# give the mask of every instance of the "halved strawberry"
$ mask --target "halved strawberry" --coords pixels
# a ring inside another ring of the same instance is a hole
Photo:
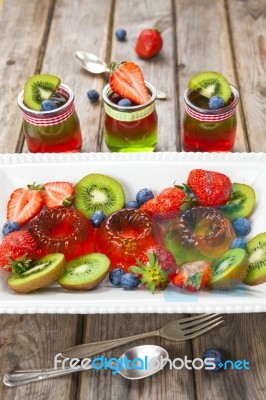
[[[40,256],[40,252],[37,245],[35,240],[31,234],[27,231],[16,231],[12,232],[4,237],[2,244],[0,244],[0,267],[4,268],[8,271],[11,271],[11,260],[16,261],[20,259],[25,256],[30,259],[35,259]]]
[[[212,271],[211,267],[211,263],[207,261],[194,261],[185,263],[179,267],[179,271],[175,277],[173,278],[172,282],[175,286],[194,292],[204,287],[208,284]]]
[[[8,202],[7,209],[7,220],[16,221],[20,226],[25,224],[34,217],[40,212],[43,206],[43,200],[41,192],[44,188],[40,185],[35,185],[35,183],[32,185],[28,185],[28,188],[20,188],[13,191]]]
[[[109,82],[111,88],[113,92],[124,98],[126,98],[138,104],[143,104],[149,100],[150,96],[144,82],[144,78],[141,70],[138,65],[132,62],[121,63],[110,75]],[[113,67],[111,68],[116,68],[116,65]]]
[[[75,188],[73,184],[68,182],[50,182],[43,185],[45,189],[46,190],[42,192],[43,199],[45,204],[47,208],[54,208],[59,207],[68,206],[72,205],[74,200]]]
[[[194,194],[196,198],[200,205],[205,206],[216,206],[225,204],[229,200],[232,190],[232,184],[229,178],[225,175],[217,172],[199,169],[195,169],[190,172],[188,177],[187,184]]]
[[[148,201],[141,206],[140,209],[150,215],[158,214],[162,213],[166,213],[179,210],[183,203],[187,195],[179,188],[175,187],[171,187],[163,190],[154,198]]]

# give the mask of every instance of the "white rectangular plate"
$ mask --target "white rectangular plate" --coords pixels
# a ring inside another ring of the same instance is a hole
[[[141,153],[135,154],[83,153],[77,154],[6,154],[0,155],[0,227],[6,221],[6,205],[11,192],[16,188],[23,187],[32,182],[44,183],[49,181],[68,180],[75,183],[84,176],[90,173],[102,173],[117,179],[124,187],[127,200],[134,199],[136,192],[143,187],[150,187],[156,194],[164,188],[172,185],[174,181],[185,182],[190,170],[194,168],[200,168],[212,170],[227,174],[233,182],[247,183],[255,189],[257,197],[257,204],[251,218],[252,230],[250,237],[266,230],[266,192],[265,188],[266,176],[266,154],[262,153],[209,153]],[[6,283],[8,273],[0,270],[0,313],[67,313],[71,314],[104,313],[197,313],[208,312],[228,313],[261,312],[266,311],[266,284],[253,287],[243,286],[227,292],[221,291],[204,291],[194,294],[189,294],[170,285],[165,291],[158,291],[153,295],[147,290],[139,288],[133,291],[128,291],[112,287],[107,278],[91,292],[74,292],[65,290],[56,284],[29,294],[21,295],[13,293]]]

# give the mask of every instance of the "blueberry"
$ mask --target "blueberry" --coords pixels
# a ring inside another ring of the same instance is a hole
[[[235,219],[232,224],[235,231],[237,235],[241,236],[245,236],[249,234],[251,230],[251,226],[249,220],[246,218],[240,217],[236,219]]]
[[[42,100],[41,107],[41,111],[51,111],[57,109],[57,103],[52,100],[44,100],[43,102]]]
[[[116,30],[115,34],[118,41],[125,41],[126,37],[126,30],[122,28],[120,28]]]
[[[90,220],[91,222],[94,227],[98,227],[102,224],[106,217],[106,215],[101,211],[96,211],[91,215]]]
[[[215,369],[210,370],[217,372],[223,369],[224,359],[224,357],[219,350],[215,349],[207,349],[202,355],[202,357],[201,357],[203,361],[207,358],[211,358],[215,360],[208,361],[208,363],[212,362],[216,365],[215,368]]]
[[[231,249],[238,248],[246,249],[247,244],[245,239],[243,238],[236,238],[230,243],[230,247]]]
[[[141,205],[142,205],[148,201],[149,200],[155,197],[154,196],[153,192],[150,189],[144,188],[145,189],[141,189],[138,193],[137,191],[136,198],[137,202]]]
[[[119,268],[114,268],[109,274],[109,281],[110,281],[112,285],[117,286],[117,287],[121,285],[121,279],[122,277],[125,273],[123,269]]]
[[[140,281],[137,275],[130,273],[126,273],[122,276],[121,280],[121,284],[124,289],[131,290],[135,288],[139,285]]]
[[[5,236],[14,231],[16,231],[20,230],[20,225],[15,221],[7,221],[3,226],[2,230],[3,236]]]
[[[118,105],[124,107],[129,107],[133,104],[132,103],[129,99],[124,98],[120,100],[119,99]]]
[[[217,109],[222,108],[224,105],[224,101],[222,97],[218,96],[212,96],[210,99],[208,104],[210,109],[214,110]]]
[[[124,204],[126,205],[124,207],[128,209],[138,209],[140,206],[138,202],[134,200],[132,201],[130,201]]]
[[[90,89],[87,91],[87,95],[89,99],[92,103],[97,102],[99,99],[99,93],[94,89]]]

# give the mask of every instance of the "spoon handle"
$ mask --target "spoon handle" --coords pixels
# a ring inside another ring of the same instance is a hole
[[[78,366],[74,369],[70,367],[66,367],[63,369],[45,369],[37,370],[17,371],[9,374],[5,374],[3,378],[3,382],[6,386],[10,387],[14,387],[22,385],[29,383],[57,377],[60,376],[66,375],[84,370],[83,366]]]
[[[159,331],[152,331],[154,332],[149,332],[136,335],[127,337],[104,341],[88,343],[72,347],[64,351],[62,354],[63,357],[72,358],[82,358],[89,357],[120,346],[134,341],[138,339],[141,339],[156,336],[160,336]]]

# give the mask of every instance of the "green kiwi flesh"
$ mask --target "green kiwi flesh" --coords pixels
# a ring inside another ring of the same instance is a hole
[[[106,216],[108,216],[114,212],[124,207],[125,199],[125,194],[122,185],[114,179],[105,175],[99,174],[90,174],[81,179],[75,186],[76,197],[75,198],[75,208],[82,213],[88,218],[96,211],[103,211]]]
[[[43,257],[33,262],[29,269],[21,274],[13,273],[10,276],[7,281],[8,285],[16,292],[21,293],[27,293],[46,286],[55,281],[62,275],[65,270],[66,266],[66,262],[64,254],[60,253],[55,253]]]
[[[239,283],[243,281],[247,274],[248,268],[248,261],[246,253],[244,249],[239,248],[235,248],[228,251],[222,256],[212,262],[212,272],[211,277],[209,282],[209,286],[216,289],[231,289],[238,285]]]
[[[222,97],[225,103],[230,99],[231,95],[231,90],[230,85],[226,78],[222,75],[216,72],[202,72],[192,77],[189,82],[188,87],[193,90],[197,91],[203,96],[209,98],[216,95]]]
[[[250,285],[257,285],[266,282],[266,232],[257,235],[248,242],[247,245],[248,262],[249,266],[247,275],[244,281],[245,284]]]
[[[244,184],[234,183],[232,193],[230,198],[228,202],[224,205],[219,208],[225,214],[228,219],[233,220],[239,217],[248,217],[253,211],[256,199],[256,195],[254,190],[251,186]]]
[[[29,109],[37,111],[41,111],[41,104],[43,100],[48,100],[52,95],[56,89],[57,89],[61,82],[60,78],[52,75],[44,74],[38,74],[40,75],[35,75],[29,78],[25,84],[24,91],[24,103]]]
[[[70,290],[91,290],[96,286],[104,279],[108,272],[110,264],[109,258],[105,255],[101,253],[91,253],[74,259],[67,263],[66,269],[63,275],[58,280],[59,284],[63,287]]]

